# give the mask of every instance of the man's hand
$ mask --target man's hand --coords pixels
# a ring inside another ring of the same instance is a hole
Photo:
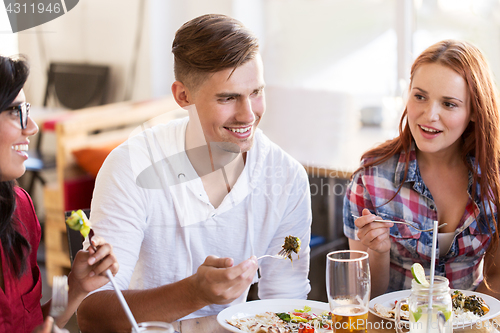
[[[197,289],[202,300],[208,304],[227,304],[238,298],[249,286],[252,282],[258,268],[257,260],[255,255],[248,259],[233,267],[234,263],[233,258],[219,258],[215,256],[208,256],[205,261],[198,269],[194,276]]]
[[[370,213],[369,209],[363,209],[362,216],[355,220],[355,224],[358,228],[358,232],[357,236],[362,244],[370,249],[379,253],[384,253],[390,250],[391,243],[389,235],[389,230],[393,223],[389,223],[373,222],[375,220],[380,218]]]

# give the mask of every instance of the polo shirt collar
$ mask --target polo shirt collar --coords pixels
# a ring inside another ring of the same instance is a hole
[[[219,206],[214,210],[219,214],[225,212],[243,201],[257,186],[264,181],[264,168],[266,157],[270,150],[270,145],[266,142],[266,138],[260,129],[256,129],[253,147],[247,153],[246,162],[242,172],[231,190],[225,197]],[[190,181],[174,186],[176,187],[180,186],[190,191],[194,194],[201,200],[209,204],[209,200],[203,187],[202,180],[198,177]],[[184,140],[177,140],[175,147],[175,151],[170,151],[171,154],[185,152],[185,132],[187,127],[187,120],[180,129],[180,135]],[[189,163],[190,171],[195,172],[191,164]],[[186,154],[186,159],[189,160]]]

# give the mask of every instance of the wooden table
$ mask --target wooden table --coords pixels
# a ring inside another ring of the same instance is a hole
[[[227,333],[229,331],[221,327],[218,323],[215,316],[209,316],[200,318],[184,320],[185,321],[174,323],[174,326],[177,331],[183,333]],[[389,321],[385,321],[369,312],[367,329],[368,333],[394,333],[395,331],[394,323]],[[495,326],[485,327],[479,327],[475,326],[454,330],[454,332],[467,333],[482,333],[499,332],[500,324],[493,324]],[[500,323],[500,315],[494,319],[499,323]]]

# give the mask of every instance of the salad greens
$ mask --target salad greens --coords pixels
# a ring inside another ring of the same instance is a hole
[[[312,313],[312,308],[305,305],[303,309],[295,309],[289,312],[277,313],[276,314],[280,319],[289,324],[290,324],[291,332],[303,332],[300,328],[304,325],[316,329],[330,329],[332,326],[332,316],[330,312],[326,311],[323,312],[319,315]]]

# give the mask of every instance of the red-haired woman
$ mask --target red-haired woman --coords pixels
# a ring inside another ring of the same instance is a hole
[[[500,207],[499,180],[500,139],[497,94],[489,68],[480,50],[468,43],[452,40],[445,40],[429,47],[417,58],[412,66],[408,100],[399,125],[399,136],[365,153],[360,167],[354,175],[347,189],[344,204],[344,230],[351,248],[369,252],[372,283],[372,297],[391,291],[411,288],[412,275],[410,269],[413,263],[418,262],[429,272],[432,248],[432,232],[422,232],[402,224],[374,222],[375,219],[406,221],[421,229],[432,228],[434,220],[448,224],[439,229],[436,259],[436,274],[447,277],[453,289],[476,289],[491,294],[500,291],[500,253],[498,255],[497,212]]]

